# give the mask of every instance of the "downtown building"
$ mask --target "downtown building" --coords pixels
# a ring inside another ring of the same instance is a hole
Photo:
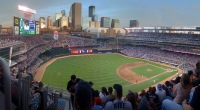
[[[137,20],[130,20],[130,27],[139,27],[139,21]]]
[[[66,16],[66,14],[65,10],[63,10],[61,11],[62,15],[62,16]]]
[[[53,26],[52,18],[53,17],[49,16],[47,18],[47,27],[48,29]]]
[[[101,17],[101,27],[106,28],[110,28],[110,18],[108,17]]]
[[[46,24],[45,17],[40,17],[39,20],[39,25],[40,29],[42,29],[46,27]]]
[[[62,17],[62,13],[56,13],[55,15],[55,19],[54,26],[59,27],[60,27],[60,18]]]
[[[60,24],[59,25],[61,29],[65,26],[68,27],[68,17],[66,16],[62,16],[60,19]]]
[[[89,6],[89,17],[93,18],[92,19],[92,21],[98,21],[98,17],[95,13],[95,6]]]
[[[90,21],[89,23],[89,27],[92,28],[100,28],[100,22],[96,21]]]
[[[90,17],[83,17],[82,20],[82,30],[83,30],[90,27],[90,23],[92,18]]]
[[[111,28],[120,28],[120,21],[117,19],[112,19],[111,26]]]
[[[77,2],[73,3],[70,9],[70,16],[68,17],[71,17],[71,27],[76,30],[81,30],[82,26],[81,27],[82,22],[81,24],[82,20],[82,5],[83,4]]]

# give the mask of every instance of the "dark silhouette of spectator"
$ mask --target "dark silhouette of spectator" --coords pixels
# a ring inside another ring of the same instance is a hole
[[[71,75],[71,80],[68,82],[67,87],[68,92],[71,94],[71,99],[72,105],[74,108],[74,97],[77,84],[80,80],[79,78],[76,78],[76,75]]]
[[[155,109],[159,107],[160,107],[161,104],[159,103],[159,99],[157,94],[154,92],[156,92],[156,88],[155,87],[151,87],[151,89],[149,90],[150,104],[151,108]]]
[[[113,88],[112,87],[108,87],[108,97],[107,95],[108,101],[114,101]]]
[[[92,91],[90,85],[88,84],[89,83],[82,80],[80,80],[77,85],[74,98],[74,109],[77,110],[91,110],[92,98]]]
[[[1,65],[0,66],[0,92],[1,90],[4,94],[4,82],[3,73],[3,69]]]
[[[130,93],[126,95],[126,100],[130,102],[132,106],[132,110],[138,110],[138,105],[136,97],[134,93]]]

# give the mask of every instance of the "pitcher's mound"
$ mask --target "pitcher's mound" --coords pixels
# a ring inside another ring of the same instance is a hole
[[[147,78],[143,76],[143,77],[136,73],[132,71],[133,68],[145,65],[147,65],[147,63],[141,62],[133,62],[135,63],[131,63],[125,64],[121,66],[117,69],[117,72],[118,76],[125,80],[134,84],[136,84],[144,81],[148,79],[149,78]]]
[[[147,72],[151,72],[153,70],[149,68],[148,67]]]

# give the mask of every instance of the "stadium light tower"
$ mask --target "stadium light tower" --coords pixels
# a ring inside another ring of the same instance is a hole
[[[18,5],[18,10],[22,12],[23,12],[24,18],[29,19],[31,19],[32,16],[36,14],[36,10],[26,7],[27,6]]]

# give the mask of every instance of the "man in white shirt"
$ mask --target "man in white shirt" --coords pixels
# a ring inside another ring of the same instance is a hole
[[[24,23],[24,30],[29,30],[29,21],[27,19]]]

